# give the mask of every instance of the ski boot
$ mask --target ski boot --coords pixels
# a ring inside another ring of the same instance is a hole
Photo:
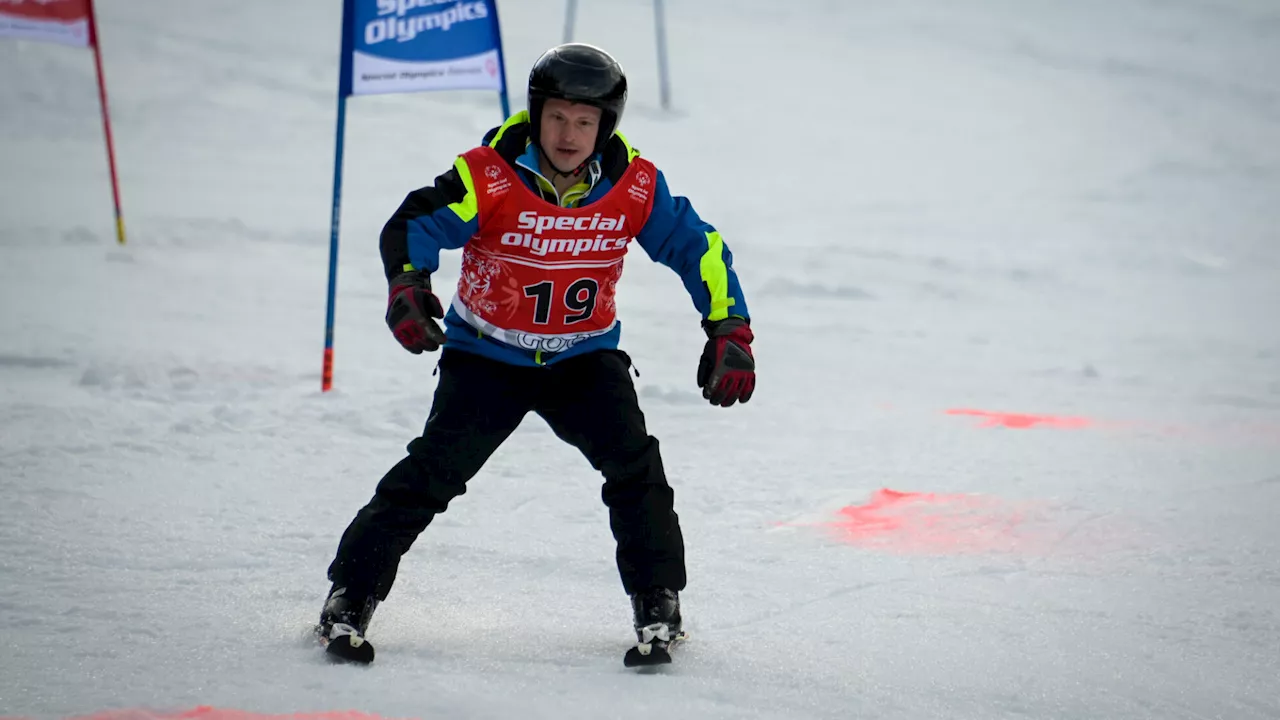
[[[335,661],[368,664],[374,660],[374,649],[364,636],[378,602],[373,595],[364,596],[348,595],[348,588],[335,586],[331,590],[320,615],[320,620],[315,630],[321,644],[325,649],[327,657]]]
[[[653,588],[631,595],[637,645],[629,650],[624,658],[624,665],[630,667],[666,664],[671,662],[671,651],[674,645],[688,637],[682,630],[678,593],[664,588]]]

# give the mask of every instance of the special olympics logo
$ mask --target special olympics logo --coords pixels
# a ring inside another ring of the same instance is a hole
[[[637,180],[638,184],[642,187],[646,187],[651,183],[651,179],[648,173],[642,171],[637,174]]]
[[[485,68],[487,72],[490,76],[496,76],[498,70],[496,61],[492,58],[489,58],[485,64]]]
[[[501,172],[499,168],[495,165],[491,165],[486,168],[485,173],[487,177],[491,180],[496,180],[499,176]]]

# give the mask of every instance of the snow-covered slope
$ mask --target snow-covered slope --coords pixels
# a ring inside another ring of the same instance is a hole
[[[694,639],[668,674],[638,678],[620,666],[631,633],[595,473],[533,416],[406,556],[399,583],[369,629],[380,657],[368,670],[327,666],[306,634],[328,586],[323,574],[343,528],[427,417],[434,360],[404,353],[386,330],[377,231],[407,191],[427,183],[501,118],[496,96],[476,93],[365,97],[350,101],[333,393],[320,394],[340,2],[99,0],[99,14],[130,244],[116,247],[90,56],[82,50],[14,42],[0,44],[0,592],[0,715],[49,718],[117,711],[207,718],[354,710],[386,717],[1262,718],[1279,716],[1280,321],[1280,9],[1262,0],[984,0],[967,4],[733,0],[668,3],[674,109],[659,108],[650,3],[634,0],[581,3],[577,37],[606,46],[625,63],[634,87],[623,130],[726,236],[753,308],[761,385],[751,404],[724,410],[705,405],[692,382],[702,334],[677,277],[635,252],[619,293],[622,316],[650,428],[662,441],[688,543],[691,582],[682,599]],[[530,61],[561,38],[563,4],[529,1],[502,5],[509,79],[518,91]],[[457,279],[455,254],[441,269],[440,288]]]

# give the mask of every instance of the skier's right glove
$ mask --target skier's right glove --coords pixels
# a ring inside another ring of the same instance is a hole
[[[443,308],[438,298],[432,293],[429,274],[422,271],[410,271],[396,277],[390,281],[388,306],[386,314],[386,321],[396,338],[405,349],[415,354],[436,351],[445,341],[445,333],[433,318],[439,319],[444,317]]]

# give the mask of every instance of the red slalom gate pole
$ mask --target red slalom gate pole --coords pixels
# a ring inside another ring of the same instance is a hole
[[[89,17],[89,41],[93,50],[108,159],[118,243],[123,246],[126,241],[121,205],[118,179],[105,83],[97,30],[96,14],[92,0],[88,0]]]

